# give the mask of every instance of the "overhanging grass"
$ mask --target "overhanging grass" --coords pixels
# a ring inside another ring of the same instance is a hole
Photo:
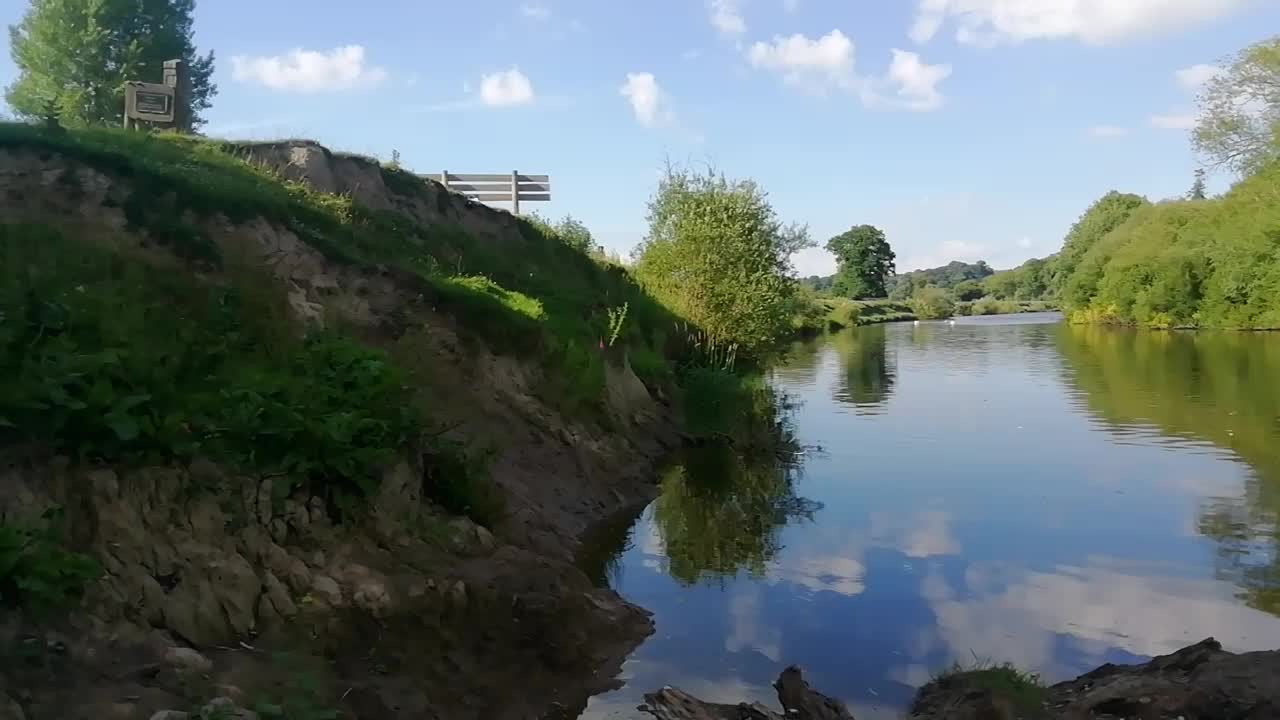
[[[945,687],[956,684],[991,692],[994,696],[1005,699],[1021,712],[1034,713],[1042,710],[1047,696],[1047,690],[1038,674],[1021,671],[1009,663],[995,664],[988,661],[979,661],[968,667],[958,662],[933,678],[932,682]]]

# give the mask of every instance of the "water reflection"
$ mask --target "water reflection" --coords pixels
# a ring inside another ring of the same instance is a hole
[[[660,537],[670,575],[685,585],[731,577],[742,571],[761,577],[781,547],[779,532],[790,521],[811,520],[819,505],[795,494],[795,482],[799,468],[798,460],[769,453],[742,453],[727,444],[713,443],[687,449],[663,478],[660,494],[651,507],[652,519]]]
[[[1203,499],[1196,530],[1218,542],[1216,568],[1218,575],[1239,585],[1241,597],[1252,606],[1280,616],[1280,336],[1234,333],[1190,333],[1127,331],[1081,326],[1062,326],[1058,336],[1059,350],[1067,360],[1068,377],[1091,412],[1098,414],[1122,438],[1151,425],[1166,435],[1209,442],[1246,461],[1252,469],[1240,495],[1210,497]]]
[[[803,477],[779,464],[758,466],[718,450],[673,469],[660,499],[639,520],[611,581],[625,597],[655,612],[656,633],[625,666],[623,690],[593,700],[584,718],[634,720],[641,693],[671,683],[724,702],[773,698],[769,685],[784,664],[800,663],[812,683],[846,701],[859,718],[899,717],[920,683],[954,661],[1013,661],[1056,682],[1109,662],[1136,662],[1212,635],[1234,651],[1280,648],[1280,536],[1280,335],[1184,335],[1066,327],[1034,317],[862,328],[799,347],[774,382],[803,400],[794,424],[801,440],[825,445],[830,452],[807,458]],[[816,516],[789,512],[803,495],[826,505]]]
[[[897,372],[896,354],[888,352],[886,329],[885,325],[874,325],[832,335],[830,342],[838,354],[842,369],[841,384],[835,396],[838,401],[852,406],[857,414],[880,414],[892,392]]]

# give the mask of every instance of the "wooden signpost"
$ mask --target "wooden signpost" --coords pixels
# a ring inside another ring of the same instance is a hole
[[[125,101],[124,124],[125,129],[138,128],[140,123],[167,126],[182,132],[190,132],[189,87],[185,64],[180,60],[169,60],[163,64],[163,84],[131,81],[125,83]]]

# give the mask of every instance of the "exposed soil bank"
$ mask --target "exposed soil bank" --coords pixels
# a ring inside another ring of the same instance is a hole
[[[280,709],[289,720],[573,717],[590,695],[610,687],[624,657],[653,629],[648,614],[593,584],[572,562],[582,533],[596,521],[655,496],[656,463],[678,443],[678,424],[660,389],[646,387],[624,362],[610,362],[605,372],[603,412],[590,418],[566,414],[539,393],[547,368],[479,342],[410,277],[331,262],[288,228],[269,220],[183,215],[222,250],[261,265],[287,287],[289,308],[299,320],[347,325],[379,347],[412,340],[412,357],[431,371],[420,376],[450,437],[494,451],[489,468],[507,511],[491,530],[447,515],[425,499],[424,485],[436,461],[427,448],[410,448],[382,474],[381,492],[358,521],[336,523],[321,502],[304,496],[277,497],[271,478],[243,476],[205,460],[152,467],[101,467],[62,457],[30,457],[0,469],[0,518],[7,522],[29,521],[51,507],[63,507],[75,549],[94,557],[104,569],[79,610],[60,620],[34,619],[9,610],[0,615],[0,719],[9,720],[148,719],[163,711],[199,713],[211,699],[226,697],[216,717],[249,717],[254,708]],[[70,157],[46,150],[0,147],[0,217],[54,226],[75,237],[165,259],[166,247],[125,217],[136,179],[94,158]],[[432,182],[391,190],[376,162],[334,154],[310,142],[242,147],[244,154],[289,178],[428,225],[459,227],[507,252],[520,253],[526,242],[514,217],[450,193]]]
[[[1271,720],[1280,716],[1280,650],[1237,654],[1224,651],[1212,638],[1140,665],[1122,666],[1107,664],[1070,681],[1045,688],[1036,687],[1006,671],[992,670],[951,673],[920,688],[909,715],[919,720],[1090,720]],[[784,715],[759,705],[726,705],[706,703],[671,687],[646,696],[648,712],[661,720],[834,720],[852,717],[842,704],[807,688],[796,668],[787,668],[776,684]]]

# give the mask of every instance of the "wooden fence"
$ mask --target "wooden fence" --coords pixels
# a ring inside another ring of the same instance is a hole
[[[454,174],[446,171],[441,173],[421,176],[439,182],[450,190],[482,202],[512,202],[512,213],[519,215],[521,202],[551,201],[550,175],[527,175],[514,171],[509,174],[502,173],[490,174]]]

